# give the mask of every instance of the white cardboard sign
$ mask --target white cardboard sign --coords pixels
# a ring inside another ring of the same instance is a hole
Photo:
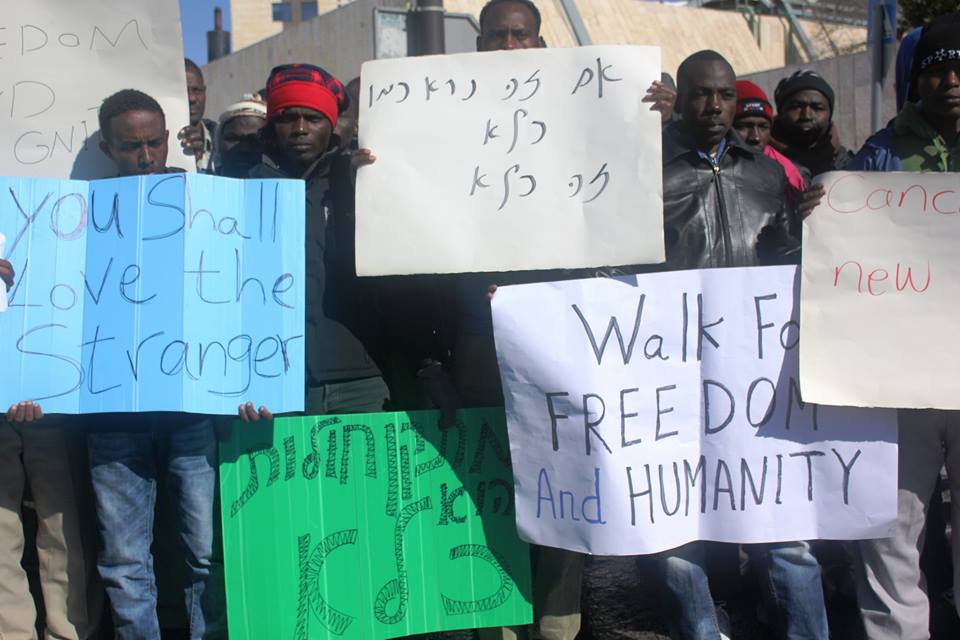
[[[827,192],[817,209],[804,221],[803,236],[801,381],[804,395],[814,401],[841,405],[916,408],[960,409],[957,375],[960,370],[960,345],[953,339],[960,302],[960,173],[874,173],[830,172],[820,179]]]
[[[515,478],[517,522],[521,537],[538,544],[603,555],[649,554],[698,540],[752,543],[809,539],[858,539],[884,536],[896,517],[897,477],[896,415],[894,411],[814,406],[800,398],[797,368],[798,329],[795,302],[796,266],[691,271],[503,287],[494,295],[493,315]]]
[[[664,261],[662,218],[661,138],[660,117],[641,101],[652,81],[660,79],[660,51],[656,47],[602,46],[565,49],[543,49],[380,60],[363,64],[360,100],[360,145],[375,152],[378,161],[359,170],[357,189],[357,270],[360,275],[467,272],[612,266]]]
[[[99,149],[98,110],[103,99],[123,88],[139,89],[155,98],[164,110],[169,134],[168,166],[195,170],[195,162],[183,155],[175,134],[189,122],[178,0],[6,0],[0,18],[0,175],[31,177],[95,179],[113,176],[117,170]]]

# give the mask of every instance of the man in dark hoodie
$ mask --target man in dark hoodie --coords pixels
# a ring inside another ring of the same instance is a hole
[[[341,150],[333,132],[338,116],[347,110],[349,98],[342,84],[322,68],[306,64],[288,64],[274,68],[267,82],[267,123],[262,132],[266,151],[263,162],[251,170],[249,177],[301,179],[306,182],[306,396],[305,409],[308,414],[367,412],[382,411],[389,398],[389,391],[371,354],[380,329],[380,315],[375,308],[374,281],[357,278],[355,270],[354,234],[355,224],[352,208],[352,185],[349,180],[339,180],[333,165]],[[240,417],[248,421],[271,417],[269,410],[249,402],[240,407]]]
[[[811,178],[828,171],[844,169],[853,154],[840,144],[836,138],[836,129],[832,120],[835,103],[835,96],[832,87],[818,74],[810,70],[800,70],[779,82],[774,92],[777,114],[774,124],[772,144],[803,171],[809,172],[804,177],[808,184]]]

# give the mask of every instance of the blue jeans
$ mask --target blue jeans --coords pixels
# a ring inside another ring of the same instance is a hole
[[[828,626],[822,588],[820,566],[806,541],[747,545],[743,546],[758,570],[765,605],[777,637],[786,640],[828,640]],[[692,543],[658,555],[658,568],[666,587],[664,601],[671,637],[675,640],[717,640],[720,636],[714,603],[710,591],[705,566],[704,544]]]
[[[221,554],[215,552],[218,513],[216,497],[216,444],[212,419],[178,414],[141,414],[136,416],[137,430],[88,433],[88,446],[101,540],[98,567],[111,603],[117,638],[121,640],[160,640],[160,632],[157,614],[157,592],[151,550],[158,477],[165,477],[188,570],[185,594],[191,639],[226,637],[226,618]]]

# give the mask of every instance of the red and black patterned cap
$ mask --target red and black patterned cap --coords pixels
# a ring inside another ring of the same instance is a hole
[[[297,63],[277,66],[270,73],[266,86],[268,119],[272,119],[288,108],[301,107],[313,109],[323,114],[335,126],[338,117],[349,107],[350,99],[342,83],[324,69],[314,65]]]
[[[765,93],[759,86],[752,82],[747,80],[737,80],[736,85],[737,103],[735,117],[758,116],[764,117],[772,121],[773,119],[773,110],[769,100]]]

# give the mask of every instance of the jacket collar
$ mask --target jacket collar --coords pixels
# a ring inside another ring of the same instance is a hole
[[[327,176],[331,164],[335,156],[340,153],[340,148],[333,148],[325,153],[312,164],[300,175],[289,175],[281,169],[279,162],[269,153],[264,153],[262,157],[262,164],[277,174],[286,178],[299,179],[309,182],[314,179]]]
[[[911,102],[907,102],[894,120],[893,125],[896,134],[902,136],[914,136],[929,142],[943,141],[942,137],[939,133],[923,116],[920,108],[917,103]]]
[[[676,122],[672,122],[664,128],[663,143],[663,163],[667,164],[686,154],[692,154],[699,157],[700,152],[687,134],[680,128]],[[727,154],[732,153],[753,157],[756,153],[742,141],[735,131],[731,128],[725,136]]]

